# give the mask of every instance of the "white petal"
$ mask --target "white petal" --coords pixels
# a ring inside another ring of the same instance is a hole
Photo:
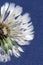
[[[15,15],[16,16],[20,15],[22,12],[22,7],[18,6],[16,6],[14,11]]]
[[[27,13],[23,15],[22,18],[22,23],[25,23],[30,22],[31,18],[30,18],[28,13]]]
[[[9,54],[12,55],[12,50],[9,49],[8,52],[8,56]]]
[[[22,30],[22,34],[25,35],[31,35],[29,34],[33,35],[34,31],[27,29],[29,30],[23,31]]]
[[[12,50],[14,55],[18,58],[20,55],[20,54],[16,47],[14,45]]]
[[[2,22],[5,16],[5,14],[9,5],[8,3],[4,3],[6,4],[1,7],[1,12],[2,20]]]
[[[14,40],[20,45],[28,45],[29,43],[29,42],[24,40],[20,38]]]
[[[24,52],[22,48],[19,46],[18,49],[20,52]]]
[[[28,23],[23,24],[23,22],[20,26],[20,28],[26,29],[31,26],[32,26],[32,22]]]
[[[34,36],[32,35],[26,35],[24,38],[24,39],[30,41],[28,40],[33,40]]]
[[[15,7],[15,4],[14,3],[10,3],[8,8],[7,13],[10,12],[7,18],[4,22],[5,23],[9,24],[7,23],[10,22],[13,16],[13,12]]]
[[[1,15],[3,15],[4,5],[1,7]]]
[[[9,16],[14,13],[13,10],[14,12],[15,4],[14,3],[10,3],[9,7],[8,12],[10,11],[10,15]]]
[[[8,17],[8,20],[12,20],[14,18],[18,16],[22,13],[22,7],[19,6],[16,6],[16,7],[12,6],[12,3],[11,6],[9,7],[9,11],[10,11],[9,17]],[[12,8],[13,7],[13,8]]]
[[[1,15],[4,15],[9,5],[8,3],[4,3],[6,4],[2,6],[1,9]]]
[[[9,3],[5,3],[5,11],[6,11],[9,5]]]

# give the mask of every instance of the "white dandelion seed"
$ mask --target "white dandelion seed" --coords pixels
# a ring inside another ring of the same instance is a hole
[[[10,55],[11,57],[13,53],[17,58],[20,57],[20,52],[24,52],[24,50],[18,45],[28,45],[31,40],[33,40],[34,36],[34,33],[33,28],[34,30],[32,23],[31,21],[30,23],[31,19],[28,13],[23,14],[25,15],[20,14],[22,13],[22,7],[20,6],[14,6],[16,5],[12,3],[8,4],[10,3],[6,3],[1,7],[0,20],[0,60],[1,62],[5,62],[10,61]],[[16,44],[16,42],[17,42],[17,43]]]

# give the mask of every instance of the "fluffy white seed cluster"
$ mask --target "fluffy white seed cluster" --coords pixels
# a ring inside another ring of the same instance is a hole
[[[1,46],[0,47],[0,61],[5,62],[9,61],[10,59],[10,57],[13,53],[17,58],[20,57],[20,52],[24,52],[23,49],[18,45],[28,45],[31,40],[33,40],[34,36],[34,30],[33,32],[34,28],[35,27],[33,27],[29,13],[25,13],[23,16],[22,11],[23,11],[21,6],[19,6],[17,5],[16,7],[14,3],[10,3],[9,5],[9,3],[5,3],[1,8],[1,14],[0,19],[0,23],[4,23],[5,24],[9,27],[10,27],[11,32],[10,33],[7,39],[7,43],[5,39],[4,41],[4,48],[7,49],[7,54],[3,54],[3,50]],[[4,34],[7,34],[7,31],[4,27],[3,32],[4,30]],[[10,47],[11,45],[11,49],[7,47]],[[17,42],[17,43],[16,44],[16,42]]]

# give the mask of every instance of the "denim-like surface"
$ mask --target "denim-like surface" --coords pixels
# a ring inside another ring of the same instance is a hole
[[[34,28],[35,33],[34,40],[32,40],[30,45],[26,46],[23,47],[25,52],[24,52],[20,58],[18,60],[16,57],[12,56],[11,61],[6,63],[1,63],[0,61],[0,65],[43,65],[43,0],[0,0],[0,7],[6,2],[13,2],[17,5],[19,5],[23,7],[23,11],[25,11],[23,13],[27,12],[30,13],[31,21],[33,22]]]

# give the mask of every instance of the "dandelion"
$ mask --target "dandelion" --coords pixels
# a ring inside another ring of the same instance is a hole
[[[9,3],[5,3],[1,8],[0,13],[0,60],[1,62],[5,62],[10,61],[10,59],[13,53],[17,58],[21,56],[20,53],[20,52],[24,52],[24,50],[20,47],[23,45],[28,45],[31,40],[33,40],[34,36],[34,34],[32,22],[30,22],[31,20],[30,15],[27,13],[26,12],[23,16],[22,11],[22,7],[17,5],[16,7],[14,3],[10,3],[9,5]]]

